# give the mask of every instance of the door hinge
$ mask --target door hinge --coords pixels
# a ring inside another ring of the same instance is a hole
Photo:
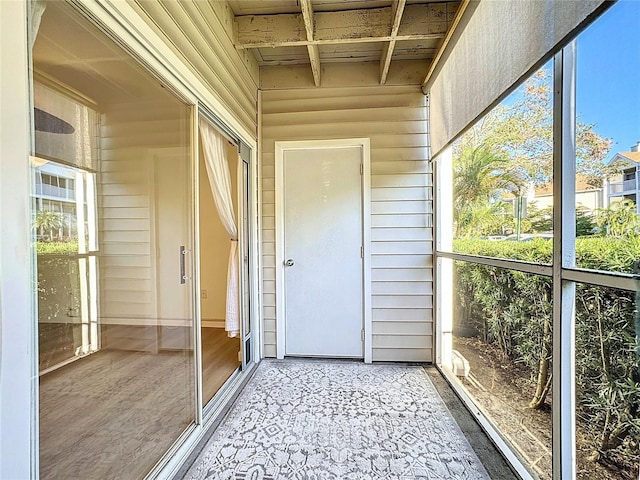
[[[363,175],[364,171],[364,167],[362,163],[360,165],[360,175]]]
[[[365,337],[365,330],[363,329],[361,329],[361,341],[363,341],[364,343]]]
[[[364,248],[362,245],[360,250],[361,258],[364,258]]]

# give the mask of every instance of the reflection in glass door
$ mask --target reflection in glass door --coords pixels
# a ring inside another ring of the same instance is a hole
[[[41,479],[76,478],[144,478],[186,430],[193,426],[196,418],[193,324],[193,190],[192,106],[186,105],[110,39],[80,15],[66,2],[46,2],[32,54],[34,75],[33,234],[38,254],[37,271],[40,364],[39,393],[39,475]]]

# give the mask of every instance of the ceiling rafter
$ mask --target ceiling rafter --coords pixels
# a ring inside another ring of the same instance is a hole
[[[300,0],[307,41],[313,42],[314,38],[314,26],[313,9],[311,4],[311,0]],[[318,45],[310,43],[307,46],[311,66],[314,79],[315,86],[319,87],[321,82],[320,71],[320,58]]]
[[[470,0],[462,0],[458,8],[445,37],[429,68],[428,72],[422,83],[421,88],[424,94],[428,94],[429,83],[434,72],[438,66],[441,58],[461,20],[465,11],[470,4]]]
[[[404,15],[400,15],[400,21],[396,35],[391,35],[395,13],[392,7],[326,12],[314,12],[313,17],[313,35],[311,41],[307,36],[307,31],[303,14],[249,15],[235,17],[236,29],[236,47],[241,49],[353,43],[440,39],[444,38],[449,26],[447,19],[429,15],[429,4],[414,4],[404,7]]]
[[[389,42],[383,49],[380,61],[380,84],[385,85],[386,81],[396,43],[396,39],[405,7],[406,0],[394,0],[392,7],[392,21],[391,36],[392,38]]]

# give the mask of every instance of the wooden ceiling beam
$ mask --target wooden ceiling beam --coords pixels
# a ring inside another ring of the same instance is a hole
[[[444,38],[449,28],[450,22],[447,15],[447,2],[440,3],[407,5],[398,25],[397,36],[390,35],[395,17],[395,11],[390,7],[328,12],[317,12],[313,14],[314,27],[311,41],[307,36],[307,30],[303,14],[251,15],[235,17],[237,48],[260,48],[370,42],[389,42],[393,41],[437,39]]]
[[[308,42],[313,42],[314,36],[314,25],[313,10],[311,0],[300,0],[304,25],[305,25],[306,38]],[[314,80],[315,86],[319,87],[321,82],[320,71],[320,58],[318,45],[311,43],[307,45],[307,47]]]
[[[426,76],[422,83],[421,88],[424,94],[428,94],[429,83],[434,72],[438,66],[446,48],[461,20],[465,11],[470,4],[470,0],[462,0],[458,7],[454,17],[443,41],[433,60],[431,62]]]
[[[389,42],[383,49],[380,61],[380,84],[384,85],[386,81],[396,43],[396,38],[404,11],[406,3],[406,0],[394,0],[392,7],[392,26],[390,34],[392,38]]]

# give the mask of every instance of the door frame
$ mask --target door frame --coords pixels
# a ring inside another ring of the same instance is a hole
[[[285,285],[283,264],[284,258],[284,157],[285,151],[298,150],[336,149],[356,147],[361,149],[363,168],[361,178],[363,262],[362,266],[363,292],[363,319],[364,341],[363,350],[365,363],[372,363],[372,329],[371,306],[371,209],[370,194],[371,190],[370,169],[370,138],[351,138],[343,139],[292,141],[275,142],[275,250],[276,280],[275,284],[276,304],[276,355],[278,359],[284,359],[286,338],[285,331],[286,326],[285,297]]]

